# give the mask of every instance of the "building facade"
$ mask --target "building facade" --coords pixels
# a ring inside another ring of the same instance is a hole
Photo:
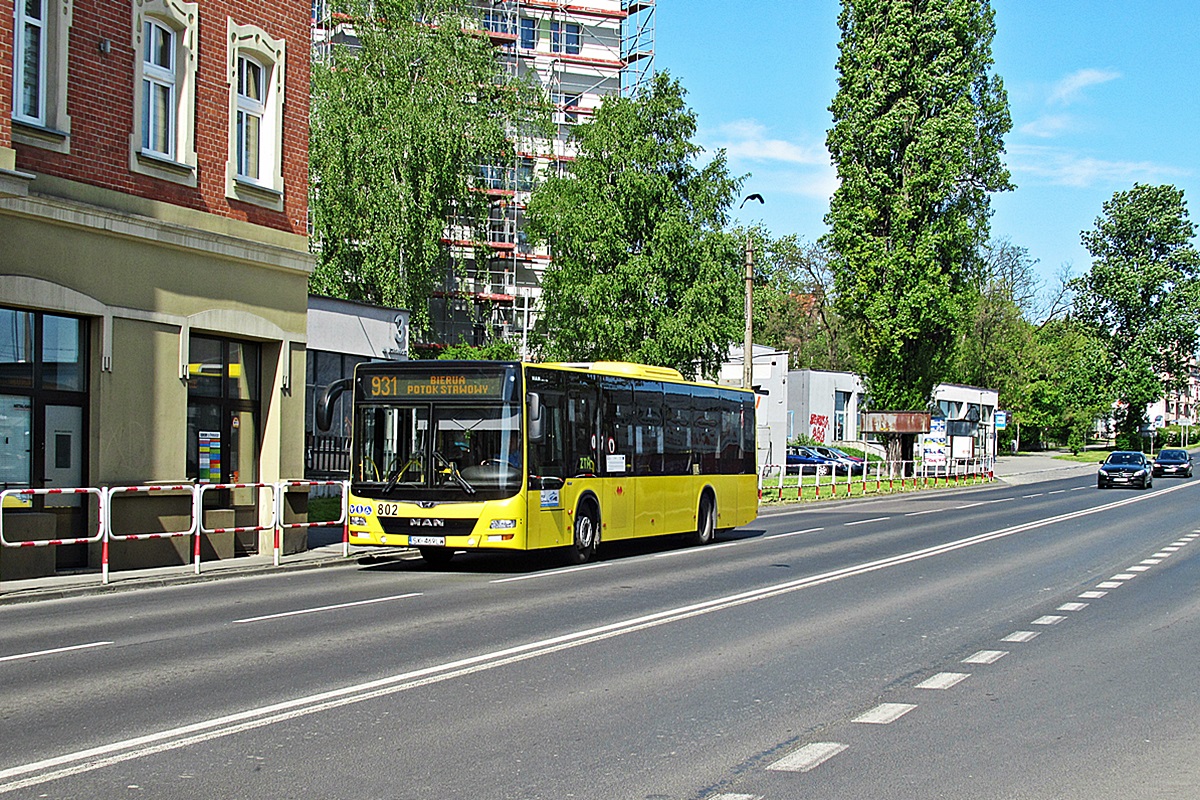
[[[255,482],[297,477],[302,473],[307,282],[312,266],[307,239],[307,149],[310,28],[307,8],[231,0],[18,0],[14,15],[0,14],[0,415],[0,484],[3,488],[130,485],[152,482]],[[65,536],[87,528],[88,509],[39,497],[26,508],[5,508],[6,539],[20,527],[19,512]],[[95,548],[59,547],[42,569],[95,566]],[[216,548],[219,553],[254,552],[262,544],[253,533]],[[14,569],[14,551],[0,552],[0,578]],[[252,518],[262,511],[243,497],[237,519]]]

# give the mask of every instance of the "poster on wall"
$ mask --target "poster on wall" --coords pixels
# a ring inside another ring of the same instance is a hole
[[[927,466],[944,466],[947,462],[947,448],[948,442],[946,432],[946,420],[942,418],[931,418],[929,433],[920,435],[920,451],[922,462]]]
[[[200,483],[219,483],[221,479],[221,433],[217,431],[199,431],[198,435],[199,439],[199,474],[198,479]]]

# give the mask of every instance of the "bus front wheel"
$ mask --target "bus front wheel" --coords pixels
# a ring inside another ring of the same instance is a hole
[[[576,565],[586,563],[594,557],[599,539],[599,518],[590,506],[581,506],[577,511],[573,527],[573,542],[569,549],[569,560]]]
[[[697,518],[697,529],[687,537],[689,543],[695,545],[704,545],[709,543],[714,539],[716,528],[716,515],[713,501],[710,496],[706,495],[700,501]]]

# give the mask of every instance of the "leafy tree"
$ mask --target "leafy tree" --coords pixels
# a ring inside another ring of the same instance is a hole
[[[1138,429],[1145,421],[1145,406],[1186,383],[1189,359],[1196,353],[1200,324],[1200,255],[1192,241],[1196,228],[1189,219],[1182,190],[1173,187],[1136,184],[1130,191],[1118,192],[1103,207],[1103,216],[1096,218],[1095,230],[1082,232],[1081,239],[1093,258],[1089,272],[1073,281],[1075,314],[1104,345],[1111,360],[1110,380],[1119,401],[1116,417],[1119,447],[1137,446]]]
[[[1052,319],[1036,329],[1021,356],[1021,370],[1024,380],[1012,390],[1009,407],[1013,415],[1012,424],[1017,438],[1037,438],[1043,447],[1050,441],[1065,442],[1081,447],[1099,419],[1107,415],[1115,399],[1108,378],[1110,369],[1109,356],[1103,344],[1076,320]]]
[[[1003,136],[1011,127],[1003,83],[991,73],[994,18],[988,0],[842,0],[838,92],[831,105],[834,122],[826,141],[841,180],[827,216],[839,310],[857,334],[859,369],[875,409],[924,409],[936,383],[946,375],[954,355],[954,335],[964,307],[963,293],[980,245],[987,240],[990,192],[1012,189],[1002,161]],[[898,454],[900,443],[889,437],[889,454]]]
[[[516,361],[520,360],[520,355],[515,345],[511,342],[500,340],[496,340],[481,347],[463,343],[448,347],[436,356],[440,360],[489,360]]]
[[[338,47],[326,62],[313,65],[310,148],[313,221],[318,261],[309,285],[314,293],[411,309],[414,331],[429,330],[428,298],[449,274],[449,259],[443,242],[451,216],[465,227],[479,229],[486,218],[486,196],[475,189],[482,164],[511,165],[515,152],[508,136],[521,121],[540,122],[541,92],[506,77],[470,3],[459,0],[345,0],[343,5],[359,42],[354,49]]]
[[[793,234],[772,241],[757,230],[749,233],[762,244],[756,246],[755,339],[788,352],[790,368],[797,369],[847,370],[853,366],[847,332],[834,305],[832,293],[833,278],[829,268],[830,254],[820,243],[805,243]]]
[[[527,231],[552,245],[554,261],[544,276],[541,312],[534,327],[532,341],[545,358],[573,360],[630,360],[677,368],[686,375],[713,375],[743,331],[742,246],[725,230],[729,210],[742,181],[729,175],[723,150],[703,166],[695,162],[702,149],[691,141],[696,132],[696,116],[684,103],[685,90],[666,73],[658,73],[647,88],[632,98],[608,96],[590,122],[576,126],[572,136],[579,150],[570,176],[549,178],[534,191],[527,213]]]

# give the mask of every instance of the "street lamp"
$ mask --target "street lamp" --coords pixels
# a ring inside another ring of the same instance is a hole
[[[747,230],[745,253],[745,295],[744,310],[745,320],[742,387],[748,389],[752,389],[752,377],[753,363],[752,359],[753,335],[752,323],[753,293],[753,245],[751,232]],[[757,200],[761,205],[765,202],[761,194],[753,193],[744,198],[739,206],[739,211],[748,201]]]

